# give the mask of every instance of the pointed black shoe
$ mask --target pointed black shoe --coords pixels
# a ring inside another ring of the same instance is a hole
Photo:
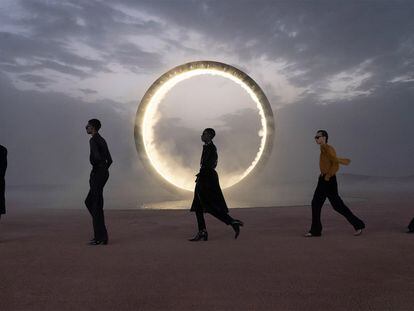
[[[232,221],[231,225],[233,229],[235,232],[235,239],[237,239],[240,233],[240,227],[241,227],[245,224],[241,221],[239,220],[235,220],[233,221]]]
[[[192,239],[189,239],[189,241],[198,241],[202,240],[207,241],[208,239],[208,232],[204,230],[201,230],[203,231],[199,231]]]

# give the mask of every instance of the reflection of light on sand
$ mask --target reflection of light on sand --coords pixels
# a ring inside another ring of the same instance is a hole
[[[269,201],[246,202],[234,201],[227,201],[228,205],[232,208],[250,208],[273,207],[293,207],[306,206],[310,204],[311,196],[306,198],[300,199],[301,198],[287,200]],[[138,209],[159,210],[190,210],[192,200],[182,200],[178,201],[167,201],[146,203],[142,204]],[[348,202],[362,202],[367,200],[362,198],[352,197],[343,198]],[[325,202],[325,205],[329,205],[329,202]]]
[[[238,77],[229,72],[226,72],[211,68],[206,69],[195,69],[182,72],[173,76],[159,87],[154,93],[151,98],[146,109],[142,125],[143,131],[144,146],[150,162],[157,172],[166,180],[180,188],[191,191],[194,189],[194,172],[184,168],[180,168],[176,166],[171,166],[165,159],[165,155],[157,151],[155,137],[154,128],[160,118],[158,111],[158,107],[160,103],[167,94],[174,86],[180,82],[195,76],[208,74],[211,75],[217,75],[231,80],[241,86],[250,96],[256,105],[260,116],[262,129],[258,133],[260,140],[260,144],[259,149],[254,159],[248,168],[243,172],[237,175],[231,176],[227,176],[222,179],[222,189],[227,188],[237,183],[247,176],[254,168],[262,155],[266,142],[267,133],[266,124],[266,119],[264,111],[259,99],[254,91],[244,82]]]
[[[305,201],[285,201],[263,202],[246,202],[228,201],[227,204],[233,208],[247,208],[270,207],[278,207],[299,206],[303,206]],[[192,200],[183,200],[179,201],[169,201],[146,203],[142,204],[139,208],[141,209],[160,210],[189,210],[191,207]]]

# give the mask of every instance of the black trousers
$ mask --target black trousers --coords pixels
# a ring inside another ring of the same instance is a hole
[[[408,227],[408,228],[410,231],[414,231],[414,218],[413,218],[410,223]]]
[[[6,210],[5,212],[5,179],[4,177],[0,177],[0,214],[5,214]]]
[[[345,217],[355,230],[365,228],[364,222],[354,215],[348,207],[344,203],[340,197],[338,193],[338,187],[337,183],[336,176],[332,176],[329,181],[325,181],[323,176],[320,176],[318,182],[317,187],[314,194],[312,202],[312,224],[310,232],[314,235],[320,235],[322,231],[321,216],[321,210],[326,198],[328,198],[334,210]]]
[[[223,222],[227,225],[229,225],[235,220],[227,213],[220,213],[214,210],[212,210],[208,212],[218,219]],[[205,218],[204,220],[204,215],[203,211],[197,210],[196,213],[196,215],[198,226],[199,231],[204,230],[206,229]]]
[[[108,238],[107,230],[105,224],[104,214],[103,207],[104,203],[103,194],[103,189],[109,177],[109,171],[105,168],[94,168],[91,172],[89,181],[90,189],[86,199],[85,200],[85,204],[92,217],[93,222],[94,236],[95,240],[107,240]]]

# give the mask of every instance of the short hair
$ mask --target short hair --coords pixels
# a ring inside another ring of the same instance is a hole
[[[317,133],[321,133],[323,137],[327,138],[326,139],[326,142],[328,142],[328,137],[329,139],[328,132],[325,130],[318,130]]]
[[[92,119],[88,121],[88,125],[89,124],[93,127],[94,127],[96,131],[100,131],[99,130],[101,127],[101,122],[97,119]]]
[[[215,130],[212,128],[207,128],[203,131],[206,132],[212,137],[210,138],[214,138],[216,134],[215,135]]]

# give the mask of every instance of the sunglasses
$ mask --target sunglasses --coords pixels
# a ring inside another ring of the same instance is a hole
[[[316,136],[313,138],[318,139],[324,136]]]

